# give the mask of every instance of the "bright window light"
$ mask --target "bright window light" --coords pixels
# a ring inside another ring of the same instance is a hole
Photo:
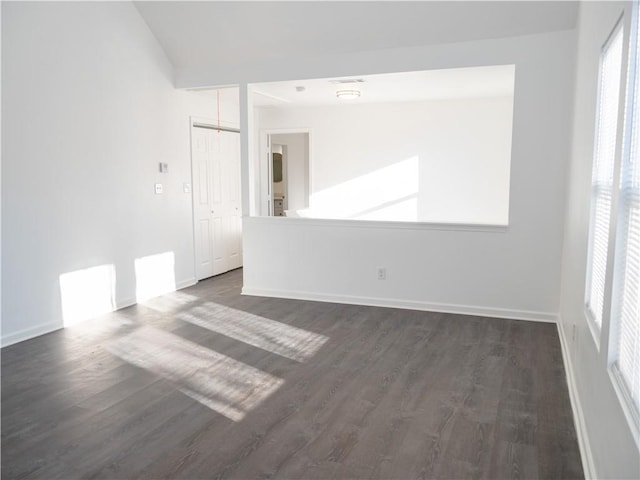
[[[591,210],[589,241],[589,249],[587,266],[586,305],[588,317],[599,334],[601,328],[604,310],[605,285],[607,273],[607,264],[611,210],[613,191],[613,178],[616,149],[620,82],[621,78],[623,31],[620,22],[602,50],[601,58],[596,137],[592,175]]]
[[[622,394],[625,411],[628,415],[637,444],[640,446],[640,106],[638,96],[640,92],[640,36],[636,28],[632,32],[629,57],[629,80],[627,85],[625,142],[621,162],[616,232],[615,257],[613,273],[611,312],[611,356],[614,378]],[[640,21],[640,6],[634,2],[634,22],[637,26]]]

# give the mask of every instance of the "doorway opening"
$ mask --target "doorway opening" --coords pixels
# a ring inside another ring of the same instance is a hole
[[[284,212],[288,209],[288,183],[287,172],[288,146],[275,143],[271,144],[272,173],[273,211],[273,216],[284,216]]]
[[[264,212],[271,216],[287,216],[292,217],[303,216],[310,205],[309,197],[310,187],[310,131],[305,129],[263,132],[267,146],[265,163],[267,167],[266,190],[268,192]]]

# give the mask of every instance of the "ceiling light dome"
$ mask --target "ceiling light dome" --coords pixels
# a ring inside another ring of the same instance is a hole
[[[339,90],[336,92],[336,96],[340,99],[354,99],[360,97],[360,90],[350,89],[348,90]]]

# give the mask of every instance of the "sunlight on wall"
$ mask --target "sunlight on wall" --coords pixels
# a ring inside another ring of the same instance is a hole
[[[114,265],[102,265],[59,275],[63,321],[64,328],[66,327],[111,311],[115,310],[115,291],[116,275]]]
[[[418,197],[416,193],[407,197],[395,201],[380,205],[369,211],[362,212],[356,217],[351,217],[363,220],[387,221],[391,220],[396,221],[416,221],[419,219],[418,204]]]
[[[302,363],[316,353],[328,339],[328,337],[273,320],[210,302],[191,308],[188,312],[179,314],[178,318],[182,320],[262,349]]]
[[[175,383],[180,391],[211,409],[236,422],[241,420],[248,413],[274,392],[283,384],[284,380],[269,374],[243,363],[167,332],[146,326],[144,326],[106,346],[109,351],[126,361],[138,367],[146,369]]]
[[[310,208],[298,212],[299,216],[318,218],[373,219],[377,220],[416,221],[418,216],[417,205],[417,195],[419,191],[419,160],[418,155],[405,160],[358,177],[340,184],[312,194]]]
[[[135,260],[136,290],[136,297],[138,302],[140,302],[166,293],[175,291],[175,257],[173,252],[167,252],[159,254],[152,255],[140,258]]]

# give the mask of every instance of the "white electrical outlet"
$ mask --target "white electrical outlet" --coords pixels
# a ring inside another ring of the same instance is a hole
[[[191,193],[191,184],[187,182],[184,182],[183,185],[183,192],[186,193]]]
[[[163,185],[159,183],[156,183],[155,186],[155,194],[158,195],[163,194]]]
[[[378,267],[377,272],[377,276],[378,280],[386,280],[386,268],[384,267]]]

